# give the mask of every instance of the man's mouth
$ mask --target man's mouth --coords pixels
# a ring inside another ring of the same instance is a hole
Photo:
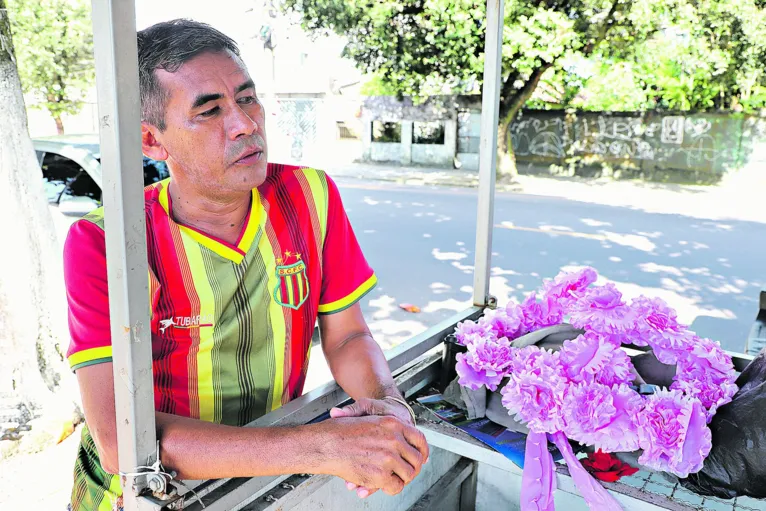
[[[263,152],[260,148],[255,150],[249,151],[237,160],[236,159],[235,164],[244,165],[250,165],[260,161],[263,155]]]

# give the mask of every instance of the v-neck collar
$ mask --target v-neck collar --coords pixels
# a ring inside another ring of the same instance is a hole
[[[159,201],[171,222],[178,226],[182,233],[186,234],[195,241],[219,255],[236,263],[240,264],[260,233],[260,227],[262,212],[260,194],[257,188],[252,190],[252,198],[249,210],[237,242],[233,244],[209,234],[203,232],[193,227],[185,225],[175,221],[172,214],[172,200],[168,192],[170,177],[161,183],[161,189],[159,193]]]

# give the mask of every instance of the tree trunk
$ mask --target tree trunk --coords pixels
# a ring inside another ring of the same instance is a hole
[[[516,114],[512,116],[508,116],[500,122],[498,129],[498,143],[497,166],[497,171],[499,176],[507,176],[512,178],[518,175],[511,137],[510,128],[512,121]]]
[[[521,88],[514,92],[513,84],[515,75],[509,77],[503,85],[502,97],[500,105],[500,123],[498,129],[498,175],[503,175],[513,177],[518,174],[515,158],[513,151],[510,129],[511,124],[527,100],[531,97],[544,73],[553,66],[553,62],[545,64],[534,70]]]
[[[63,122],[60,116],[61,115],[54,115],[54,120],[56,124],[57,130],[58,135],[62,135],[65,133],[64,128]]]
[[[0,253],[0,351],[3,355],[0,359],[0,436],[7,422],[24,423],[49,411],[59,415],[63,412],[71,415],[76,409],[77,395],[73,377],[66,366],[62,354],[66,348],[67,330],[62,257],[43,187],[41,172],[27,128],[26,112],[12,46],[10,27],[4,0],[0,0],[0,105],[0,184],[0,217],[3,221],[4,248]]]

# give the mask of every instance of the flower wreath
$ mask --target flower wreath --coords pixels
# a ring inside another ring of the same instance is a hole
[[[548,511],[553,509],[553,460],[547,449],[548,437],[561,451],[580,492],[592,509],[614,510],[622,507],[579,465],[567,438],[609,453],[643,451],[638,462],[648,468],[685,477],[700,470],[711,448],[711,432],[707,425],[719,407],[731,401],[737,391],[736,374],[731,359],[715,341],[700,338],[677,321],[676,313],[663,300],[638,297],[627,306],[615,285],[591,286],[598,278],[595,269],[586,268],[574,273],[562,273],[544,285],[540,300],[534,292],[521,304],[513,302],[502,308],[487,310],[477,323],[468,320],[456,326],[456,340],[467,347],[467,352],[456,356],[459,384],[475,391],[483,386],[494,392],[505,378],[508,383],[501,389],[503,407],[529,428],[522,486],[522,511]],[[650,395],[641,395],[634,383],[638,375],[622,345],[649,346],[660,363],[676,366],[676,374],[669,389],[660,389]],[[554,352],[532,346],[515,348],[512,341],[527,333],[565,321],[585,332],[574,340],[565,341],[560,351]]]

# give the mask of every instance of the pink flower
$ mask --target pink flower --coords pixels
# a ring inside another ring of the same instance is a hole
[[[587,445],[593,445],[607,452],[629,452],[639,449],[639,438],[635,419],[643,404],[642,397],[626,385],[617,385],[611,388],[598,383],[582,383],[577,385],[571,385],[567,390],[562,408],[564,412],[566,427],[564,431],[568,437]]]
[[[493,333],[496,338],[504,337],[508,339],[514,339],[520,335],[520,329],[522,325],[523,315],[521,309],[510,308],[511,314],[508,313],[509,308],[500,308],[493,310],[489,309],[485,311],[484,315],[479,321],[479,325]]]
[[[476,390],[484,386],[494,392],[506,374],[511,362],[511,349],[510,342],[505,338],[495,339],[478,339],[474,342],[468,345],[468,352],[456,354],[456,370],[459,377],[458,383],[472,390]]]
[[[525,422],[531,430],[538,433],[551,433],[562,430],[564,426],[561,404],[566,382],[557,363],[554,354],[534,347],[529,347],[541,354],[534,357],[524,357],[533,362],[528,367],[516,370],[519,359],[514,360],[514,370],[511,374],[509,382],[502,390],[502,403],[511,415],[515,415],[516,419]]]
[[[559,362],[560,352],[551,352],[541,349],[536,346],[529,346],[522,348],[512,348],[511,363],[509,374],[520,374],[526,372],[530,372],[538,376],[552,372],[564,378],[565,376],[562,370],[562,366]]]
[[[735,376],[735,371],[731,357],[723,350],[718,342],[707,339],[699,338],[695,336],[690,341],[691,350],[690,355],[696,358],[707,361],[710,366],[714,369],[725,374]]]
[[[598,277],[597,272],[592,268],[586,267],[575,272],[561,272],[551,281],[544,282],[544,294],[552,298],[565,308],[570,302],[574,300],[588,288],[588,286],[596,281]]]
[[[699,400],[684,396],[682,392],[675,390],[660,390],[646,399],[646,405],[637,418],[640,445],[644,452],[638,462],[654,470],[671,472],[682,478],[700,470],[712,447],[712,434],[707,426],[706,413]]]
[[[570,316],[572,325],[578,328],[595,331],[605,334],[623,334],[635,330],[635,313],[623,303],[621,294],[612,283],[602,286],[590,288],[573,304]]]
[[[488,325],[474,322],[475,321],[467,320],[456,325],[455,332],[456,339],[459,344],[466,345],[466,346],[472,343],[477,339],[492,337],[494,334]]]
[[[563,310],[554,298],[546,297],[538,303],[536,294],[532,292],[520,306],[524,314],[523,329],[525,332],[529,332],[553,325],[560,324],[563,320]]]
[[[572,340],[565,341],[560,353],[560,359],[566,375],[572,382],[601,383],[608,387],[619,384],[630,384],[634,379],[632,365],[628,356],[620,347],[604,337],[594,332],[588,332]]]
[[[638,314],[637,328],[650,328],[656,331],[664,331],[671,330],[678,331],[686,328],[685,326],[678,323],[676,312],[663,300],[659,298],[649,298],[645,296],[640,296],[633,299],[631,306]]]
[[[674,383],[671,385],[671,389],[682,391],[688,396],[700,400],[703,407],[707,409],[707,418],[709,423],[719,407],[729,403],[739,389],[735,383],[737,376],[733,366],[729,372],[722,372],[711,366],[707,360],[692,357],[679,361]]]

